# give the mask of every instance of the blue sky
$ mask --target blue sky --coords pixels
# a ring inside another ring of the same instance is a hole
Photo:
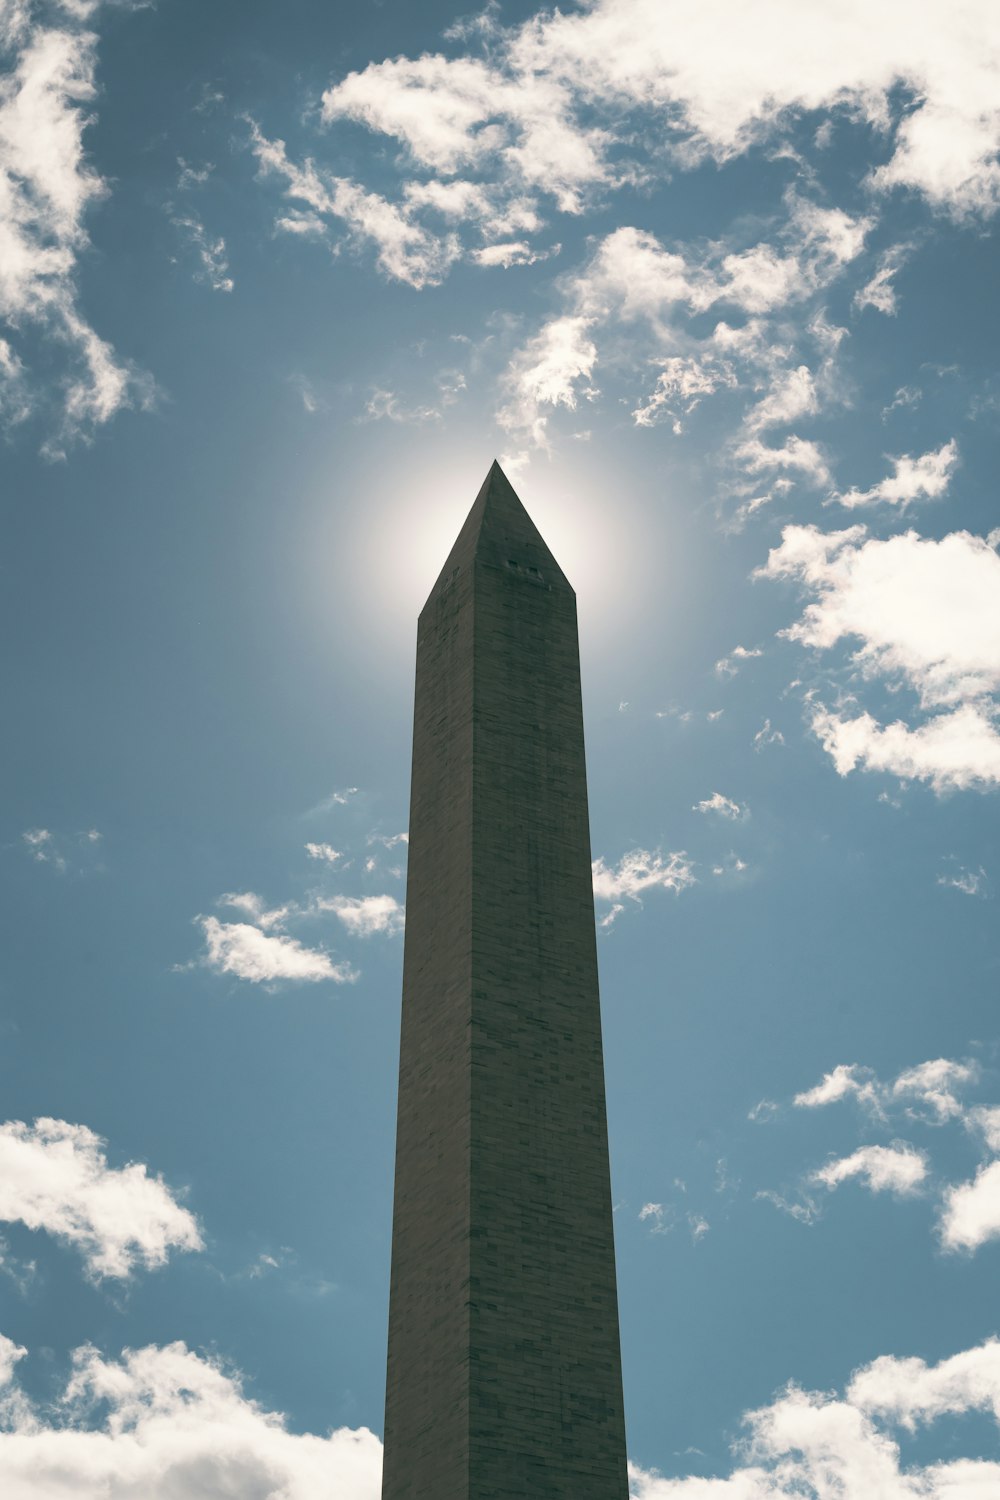
[[[469,14],[444,5],[0,0],[0,419],[3,425],[4,903],[0,974],[0,1489],[14,1500],[148,1499],[376,1500],[380,1462],[415,616],[496,454],[579,592],[629,1446],[634,1500],[975,1500],[1000,1491],[995,1425],[1000,1416],[1000,1057],[996,1019],[1000,648],[996,218],[1000,203],[1000,25],[989,3],[596,0],[558,13],[509,3]]]

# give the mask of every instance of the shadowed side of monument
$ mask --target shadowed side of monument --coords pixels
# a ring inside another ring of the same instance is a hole
[[[575,595],[498,465],[494,464],[419,619],[383,1495],[389,1500],[625,1500],[627,1483]]]

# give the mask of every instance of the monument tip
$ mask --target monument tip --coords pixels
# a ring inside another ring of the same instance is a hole
[[[544,574],[549,582],[565,588],[570,586],[498,460],[494,459],[432,591],[428,603],[460,567],[471,565],[474,560],[494,566],[508,568],[522,562],[531,576]]]

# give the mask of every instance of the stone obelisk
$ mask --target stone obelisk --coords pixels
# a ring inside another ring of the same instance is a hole
[[[499,466],[494,463],[419,618],[388,1356],[383,1500],[624,1500],[628,1493],[575,594]]]

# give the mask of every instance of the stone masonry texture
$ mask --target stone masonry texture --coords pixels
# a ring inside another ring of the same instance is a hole
[[[498,465],[494,464],[419,619],[387,1380],[383,1500],[624,1500],[628,1493],[575,595]]]

